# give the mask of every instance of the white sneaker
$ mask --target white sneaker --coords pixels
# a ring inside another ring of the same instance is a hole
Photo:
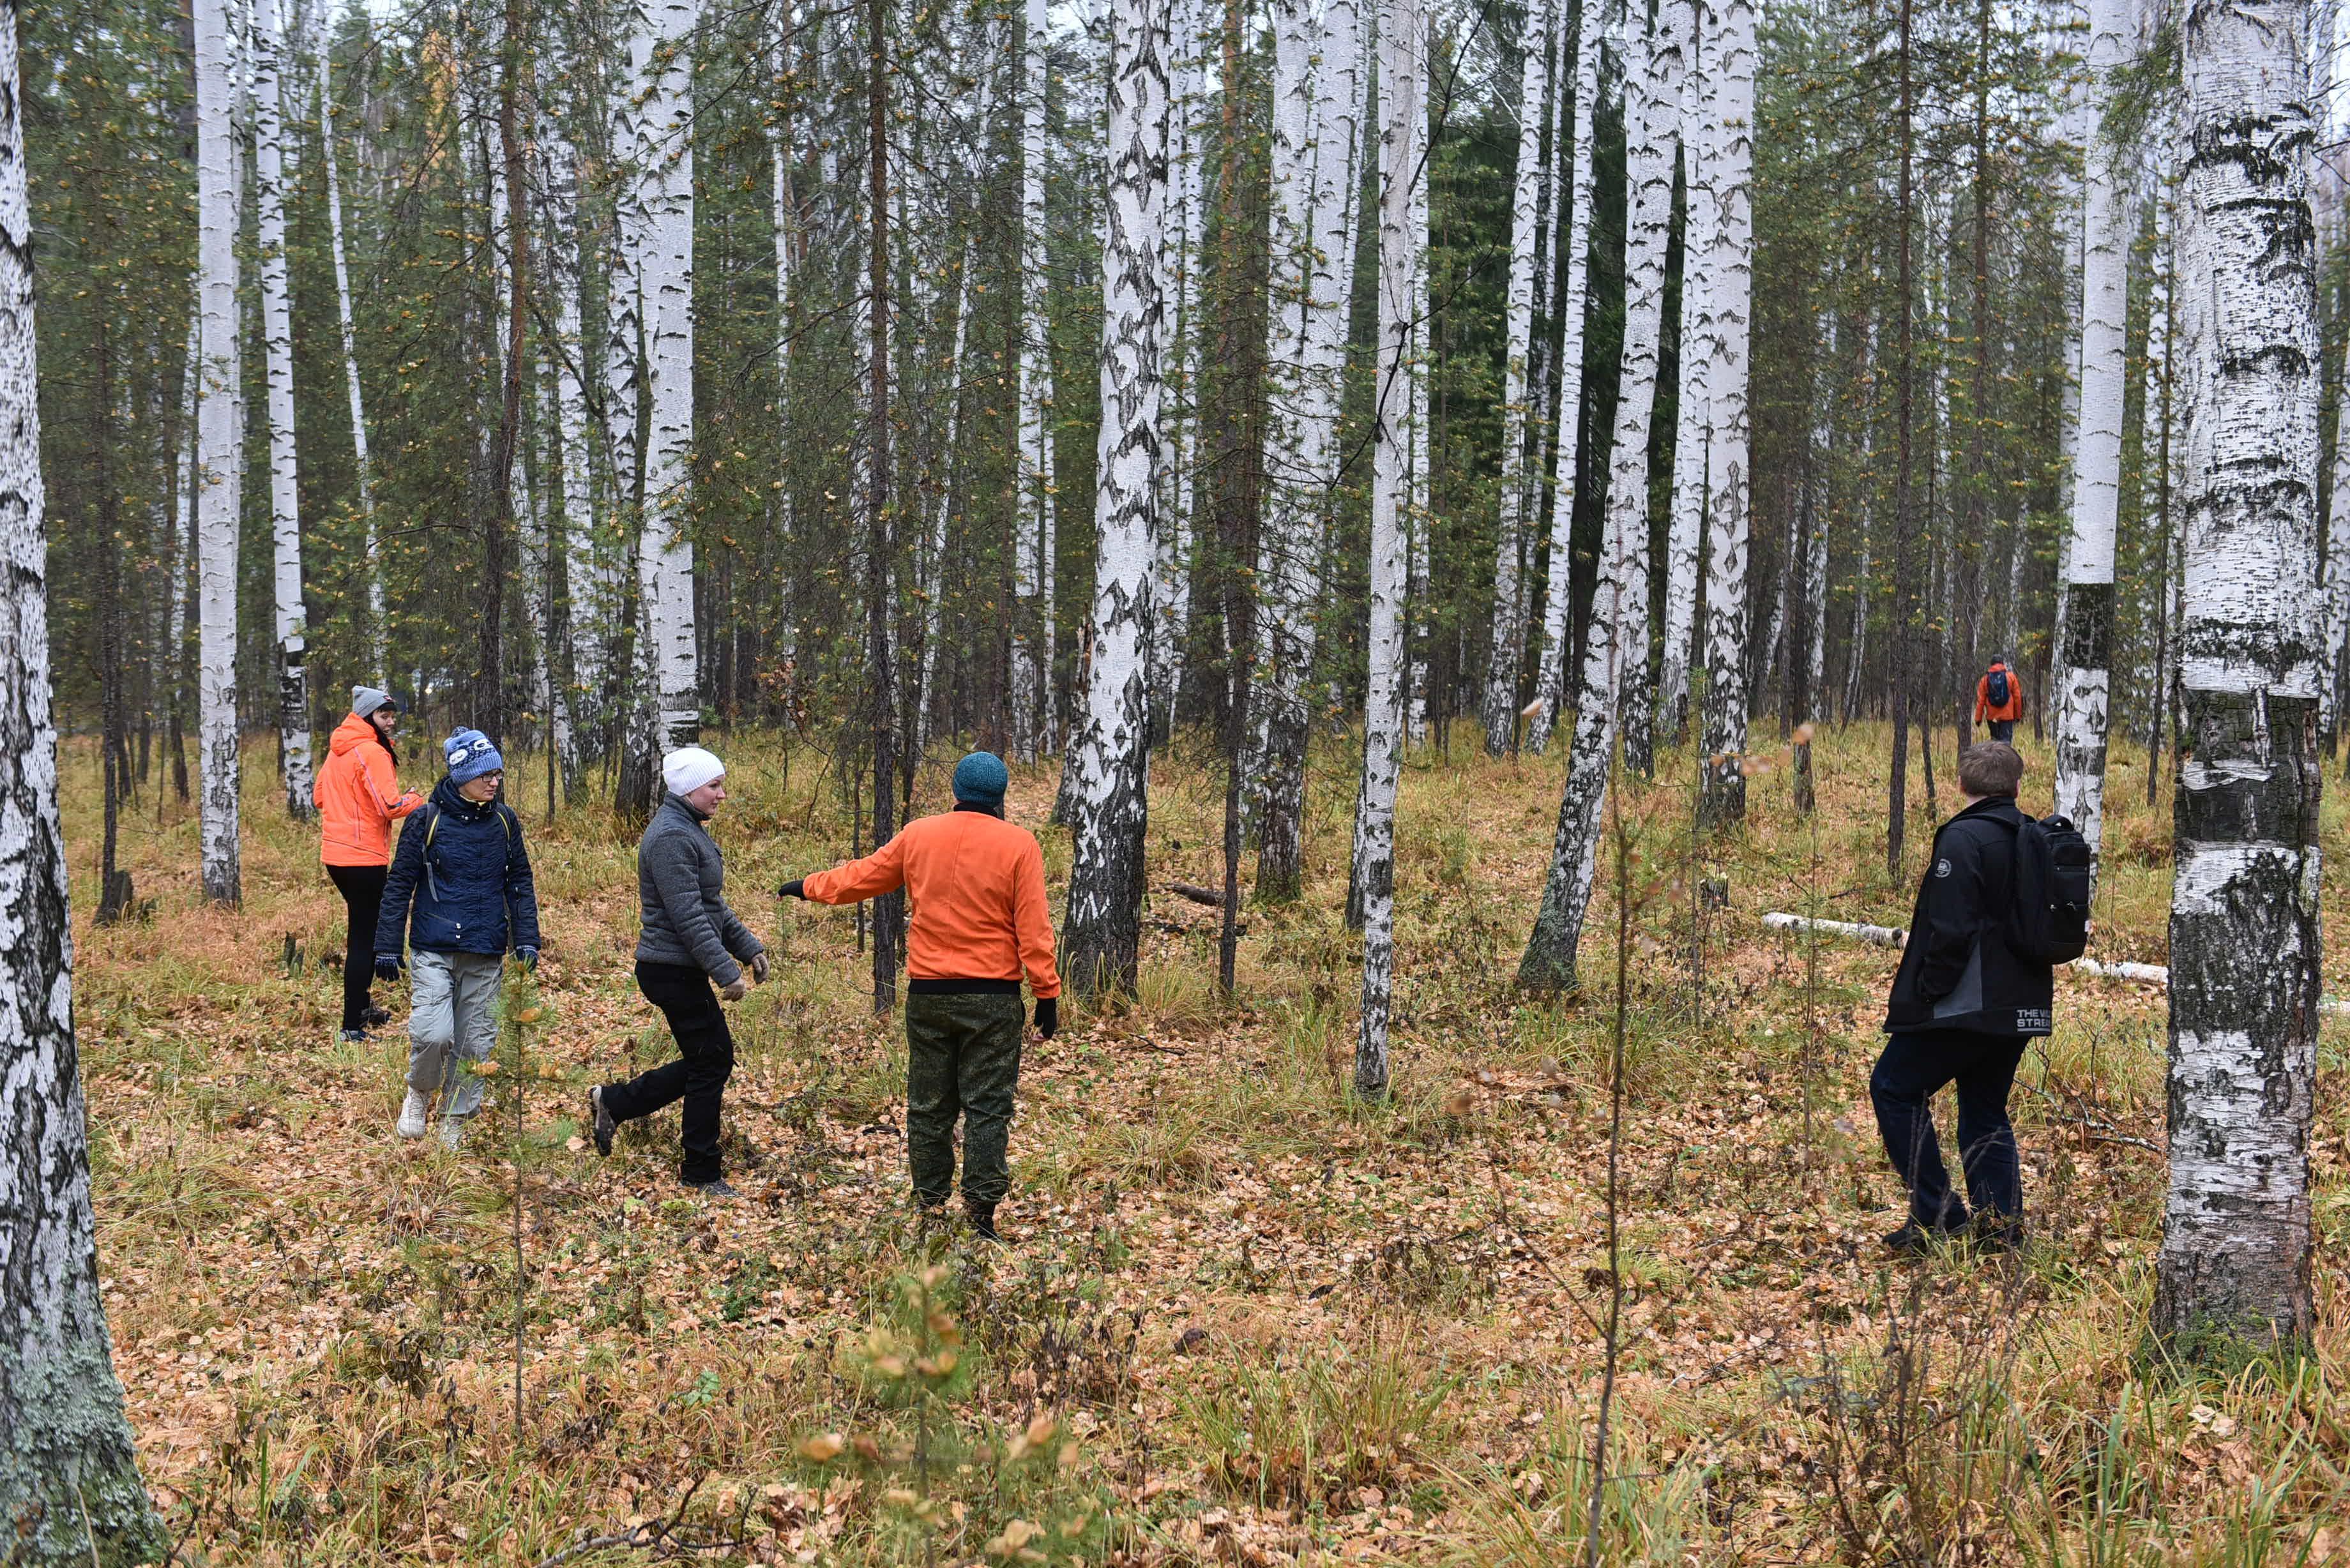
[[[440,1138],[444,1148],[453,1151],[461,1147],[466,1118],[444,1115],[440,1121]]]
[[[428,1098],[421,1093],[411,1088],[408,1092],[396,1126],[397,1136],[411,1140],[421,1138],[427,1131],[429,1106]]]

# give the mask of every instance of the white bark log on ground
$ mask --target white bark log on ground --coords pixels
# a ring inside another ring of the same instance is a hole
[[[1499,757],[1508,752],[1519,716],[1517,693],[1523,651],[1528,516],[1538,493],[1529,477],[1530,364],[1534,329],[1538,208],[1545,176],[1543,160],[1543,131],[1549,106],[1553,30],[1556,8],[1549,0],[1538,0],[1527,9],[1521,41],[1519,135],[1513,178],[1509,271],[1505,291],[1503,379],[1494,587],[1482,711],[1487,754]]]
[[[1577,693],[1576,714],[1551,867],[1516,982],[1531,990],[1573,991],[1577,985],[1577,954],[1596,866],[1599,823],[1615,746],[1617,697],[1628,682],[1639,679],[1646,649],[1646,595],[1636,597],[1629,578],[1638,566],[1633,535],[1647,537],[1648,437],[1653,420],[1667,244],[1671,221],[1673,171],[1668,137],[1678,67],[1678,40],[1662,31],[1628,39],[1625,92],[1627,199],[1627,293],[1622,383],[1610,449],[1610,491]]]
[[[1073,741],[1074,847],[1064,933],[1066,978],[1081,995],[1131,991],[1136,979],[1145,877],[1149,712],[1147,659],[1161,394],[1160,362],[1163,304],[1160,271],[1169,138],[1168,0],[1115,0],[1109,10],[1108,127],[1097,511],[1097,547],[1086,701]]]
[[[356,485],[362,525],[363,569],[366,576],[368,672],[370,682],[381,688],[387,684],[389,665],[387,613],[380,545],[374,512],[371,463],[363,397],[356,354],[356,339],[334,119],[330,54],[322,50],[318,66],[319,119],[333,273],[336,284],[339,330],[354,455]]]
[[[691,523],[693,420],[693,96],[691,51],[699,19],[699,0],[653,0],[651,32],[638,35],[651,51],[636,61],[639,79],[649,90],[641,110],[640,149],[646,162],[646,242],[641,255],[648,423],[640,570],[650,593],[643,617],[656,698],[655,752],[663,753],[698,741],[700,708]]]
[[[2189,1350],[2207,1334],[2301,1341],[2312,1329],[2310,1161],[2320,968],[2318,825],[2323,777],[2315,727],[2322,616],[2314,580],[2319,395],[2315,260],[2307,188],[2314,134],[2304,57],[2309,7],[2293,0],[2246,0],[2188,9],[2181,38],[2183,190],[2176,234],[2186,456],[2181,683],[2184,700],[2170,927],[2169,1187],[2152,1319],[2155,1331]]]
[[[1753,244],[1751,197],[1756,18],[1752,0],[1719,0],[1706,11],[1714,43],[1709,49],[1707,156],[1717,169],[1711,185],[1720,213],[1711,230],[1716,254],[1708,270],[1711,308],[1711,347],[1716,359],[1707,379],[1711,412],[1705,482],[1708,532],[1702,746],[1708,767],[1703,811],[1715,823],[1742,819],[1746,802],[1742,755],[1747,748],[1748,559],[1751,510],[1749,392]],[[1798,563],[1782,562],[1789,584],[1796,580]]]
[[[2074,819],[2094,849],[2100,842],[2109,701],[2116,543],[2119,504],[2126,362],[2127,258],[2132,241],[2127,178],[2106,133],[2106,120],[2121,98],[2120,74],[2130,62],[2129,19],[2125,0],[2091,0],[2089,54],[2092,101],[2082,201],[2081,353],[2069,550],[2065,561],[2062,675],[2054,705],[2054,810]]]
[[[1576,462],[1582,398],[1585,327],[1588,293],[1587,255],[1595,182],[1593,123],[1596,107],[1601,31],[1590,9],[1579,11],[1571,124],[1574,139],[1568,202],[1565,266],[1561,309],[1563,327],[1556,428],[1557,481],[1552,501],[1550,545],[1536,697],[1540,706],[1529,723],[1525,746],[1542,755],[1566,700],[1565,680],[1572,604],[1572,529],[1579,481]]]
[[[1401,515],[1409,500],[1409,431],[1399,417],[1407,411],[1413,334],[1413,190],[1421,177],[1423,158],[1419,138],[1424,45],[1419,0],[1379,0],[1378,81],[1381,91],[1377,364],[1374,410],[1366,737],[1357,844],[1364,940],[1363,977],[1354,1086],[1366,1099],[1384,1096],[1389,1083],[1389,1027],[1394,971],[1394,814],[1402,742],[1407,562]]]
[[[257,262],[265,370],[265,407],[269,433],[274,606],[282,785],[288,812],[299,821],[313,815],[313,782],[296,431],[290,280],[286,245],[286,133],[284,62],[286,46],[276,0],[255,0],[253,18],[255,194]]]
[[[203,347],[197,392],[198,462],[197,551],[199,583],[199,752],[201,780],[201,872],[204,896],[216,902],[234,905],[241,898],[239,837],[240,770],[236,656],[237,563],[243,462],[238,244],[240,223],[234,116],[238,97],[232,55],[230,0],[202,0],[194,6],[198,208],[198,309]]]
[[[1045,0],[1025,0],[1022,87],[1022,194],[1019,245],[1021,288],[1018,409],[1021,489],[1013,548],[1015,607],[1013,616],[1010,684],[1012,744],[1017,760],[1034,763],[1050,731],[1051,656],[1047,636],[1053,612],[1046,587],[1045,544],[1054,525],[1052,446],[1048,423],[1053,397],[1047,314],[1045,174],[1048,8]]]
[[[30,223],[16,41],[19,19],[13,3],[0,17],[0,1520],[8,1521],[9,1560],[40,1563],[153,1562],[168,1545],[139,1474],[100,1296],[83,1101],[72,1012],[72,950],[51,691]],[[217,48],[224,28],[216,10],[207,41]]]

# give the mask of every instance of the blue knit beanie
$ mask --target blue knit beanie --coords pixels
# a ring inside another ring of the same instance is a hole
[[[952,792],[956,801],[989,807],[1001,807],[1008,784],[1008,773],[1004,763],[993,754],[983,751],[976,751],[961,759],[952,776]]]
[[[503,758],[488,737],[477,730],[460,728],[443,743],[452,784],[462,785],[491,772],[503,770]]]

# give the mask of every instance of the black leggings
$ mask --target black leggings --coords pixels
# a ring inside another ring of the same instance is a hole
[[[700,968],[638,961],[635,971],[640,992],[664,1014],[680,1052],[679,1059],[640,1074],[627,1083],[602,1086],[603,1107],[615,1120],[624,1122],[650,1115],[682,1099],[681,1179],[690,1184],[704,1184],[721,1179],[720,1121],[723,1093],[733,1067],[733,1045],[724,1012],[710,979]]]
[[[373,945],[389,871],[386,866],[329,866],[327,873],[346,901],[348,923],[343,982],[344,991],[342,1029],[348,1031],[366,1028],[373,966]]]

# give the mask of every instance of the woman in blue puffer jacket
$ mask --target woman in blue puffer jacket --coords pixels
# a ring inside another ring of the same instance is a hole
[[[423,807],[407,817],[387,878],[374,949],[378,977],[397,980],[403,950],[412,949],[408,1093],[396,1127],[400,1137],[416,1139],[425,1135],[432,1095],[441,1096],[442,1142],[452,1150],[460,1146],[465,1121],[481,1105],[484,1085],[465,1065],[486,1059],[495,1044],[504,958],[510,948],[526,971],[535,967],[540,942],[535,887],[519,817],[497,797],[503,782],[503,760],[491,740],[476,730],[459,729],[443,745],[450,770]]]

